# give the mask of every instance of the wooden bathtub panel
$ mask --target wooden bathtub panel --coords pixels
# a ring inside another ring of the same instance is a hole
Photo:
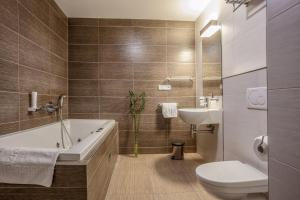
[[[28,187],[26,188],[0,188],[0,199],[3,200],[86,200],[87,194],[87,192],[85,188],[40,188]]]
[[[105,152],[101,153],[104,155],[102,162],[98,162],[97,168],[96,168],[94,173],[89,176],[88,177],[88,200],[104,200],[108,189],[109,184],[113,171],[117,159],[118,151],[118,133],[117,128],[116,128],[107,139],[105,144],[103,143],[105,147]]]
[[[86,172],[86,166],[84,165],[56,165],[55,168],[53,180],[51,187],[55,188],[58,187],[86,187],[87,183]],[[0,188],[4,188],[11,187],[11,188],[16,187],[20,187],[24,188],[29,187],[39,188],[43,188],[43,186],[36,185],[20,184],[10,184],[0,183]]]
[[[90,180],[94,173],[98,166],[98,165],[102,163],[104,159],[105,153],[110,147],[112,141],[115,135],[117,135],[118,131],[118,124],[116,124],[111,133],[101,145],[97,150],[96,152],[93,152],[93,154],[87,162],[88,162],[87,167],[87,179]]]

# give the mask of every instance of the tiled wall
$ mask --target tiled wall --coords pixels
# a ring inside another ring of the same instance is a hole
[[[239,160],[248,163],[265,173],[268,173],[268,163],[254,154],[253,145],[255,137],[263,135],[267,135],[267,111],[263,110],[247,109],[246,92],[247,88],[256,87],[267,87],[266,80],[267,80],[266,69],[266,8],[262,7],[259,11],[250,16],[249,7],[241,6],[234,14],[232,11],[223,18],[224,30],[222,33],[222,55],[223,96],[224,118],[224,160]],[[233,8],[230,5],[224,5],[231,9]]]
[[[224,156],[226,160],[238,160],[249,164],[267,174],[267,162],[259,159],[253,150],[253,146],[254,138],[263,135],[267,135],[267,112],[264,110],[255,110],[247,108],[246,93],[247,88],[262,87],[267,87],[266,74],[266,68],[252,72],[243,74],[229,78],[223,79],[224,91],[223,101],[224,111]]]
[[[1,45],[0,54],[0,134],[4,134],[16,131],[30,128],[49,123],[54,122],[57,118],[44,112],[35,113],[31,114],[26,111],[29,106],[29,92],[36,91],[39,93],[38,98],[39,106],[50,101],[55,101],[60,93],[68,94],[68,83],[67,78],[68,74],[67,49],[68,48],[67,41],[68,36],[67,29],[67,18],[52,0],[0,0],[0,47]],[[65,113],[68,113],[66,108]]]
[[[166,82],[168,76],[195,76],[194,33],[194,22],[134,20],[100,19],[86,19],[70,18],[69,23],[69,92],[70,96],[69,103],[69,118],[114,118],[120,123],[120,153],[131,152],[133,144],[132,126],[129,111],[128,89],[146,92],[146,107],[141,120],[140,144],[142,153],[168,152],[172,141],[179,139],[186,141],[186,151],[195,151],[195,140],[191,137],[189,125],[184,124],[179,118],[170,121],[163,119],[158,104],[165,102],[177,102],[180,107],[195,107],[195,81],[171,82],[172,91],[158,91],[158,85]]]
[[[267,40],[268,81],[268,132],[270,144],[269,165],[269,181],[270,187],[269,191],[271,200],[279,200],[283,199],[296,200],[300,199],[300,153],[299,149],[300,143],[300,105],[299,101],[300,95],[300,50],[299,46],[300,42],[300,0],[294,0],[283,1],[275,0],[268,0],[267,11],[268,26],[267,33]]]
[[[246,89],[250,87],[255,87],[266,86],[266,9],[263,1],[258,0],[251,3],[262,3],[259,5],[260,9],[254,14],[249,14],[249,7],[241,6],[237,11],[233,12],[232,6],[221,0],[210,1],[208,6],[199,18],[197,25],[200,29],[205,26],[208,21],[214,19],[219,21],[222,25],[222,66],[223,88],[223,98],[224,146],[224,160],[239,160],[248,163],[267,174],[268,163],[259,159],[255,154],[253,150],[253,146],[254,138],[258,136],[267,134],[267,111],[263,110],[253,110],[247,109],[246,94]]]

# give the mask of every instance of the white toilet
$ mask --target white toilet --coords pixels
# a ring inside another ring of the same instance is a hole
[[[245,198],[248,194],[257,193],[266,193],[268,190],[268,176],[251,166],[247,164],[242,163],[239,161],[223,161],[219,162],[214,162],[201,165],[197,167],[196,172],[198,178],[207,191],[212,193],[224,199],[241,199]]]

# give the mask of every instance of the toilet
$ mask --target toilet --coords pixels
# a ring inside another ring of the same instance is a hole
[[[196,168],[196,174],[199,180],[207,191],[220,197],[223,199],[241,199],[245,198],[248,194],[257,193],[264,193],[268,192],[268,176],[251,166],[243,163],[239,161],[222,161],[220,162],[214,162],[201,165]]]

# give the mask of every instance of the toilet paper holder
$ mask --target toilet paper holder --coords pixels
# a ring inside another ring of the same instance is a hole
[[[260,143],[257,148],[257,149],[260,153],[264,153],[265,151],[264,147],[263,146],[265,136],[262,136],[262,139]]]

